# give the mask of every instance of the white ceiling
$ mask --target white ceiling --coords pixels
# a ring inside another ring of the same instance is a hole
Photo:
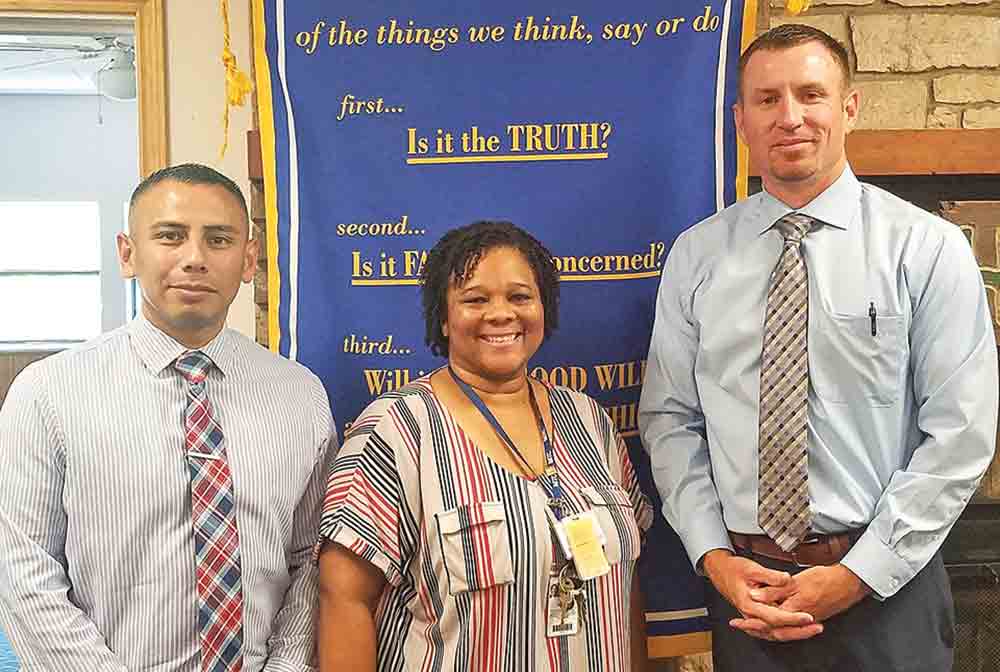
[[[95,73],[108,65],[114,59],[131,59],[134,52],[125,52],[113,47],[134,45],[132,21],[101,18],[76,17],[68,19],[44,16],[0,14],[0,94],[36,94],[43,93],[93,95],[99,93],[93,77]]]

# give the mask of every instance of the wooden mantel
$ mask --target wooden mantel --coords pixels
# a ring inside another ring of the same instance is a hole
[[[925,175],[1000,174],[1000,129],[924,129],[920,130],[858,130],[848,136],[847,151],[852,170],[859,175]]]

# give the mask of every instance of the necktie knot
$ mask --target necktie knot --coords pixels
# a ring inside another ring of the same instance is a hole
[[[212,361],[205,353],[196,350],[183,353],[175,362],[174,366],[187,381],[190,385],[197,385],[203,383],[206,378],[209,371],[214,365]]]
[[[810,230],[815,220],[810,216],[799,213],[790,213],[777,221],[774,225],[783,236],[786,242],[798,246],[804,237]]]

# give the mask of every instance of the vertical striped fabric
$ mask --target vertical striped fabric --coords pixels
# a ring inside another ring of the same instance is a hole
[[[170,366],[184,348],[141,318],[90,343],[29,366],[14,383],[0,413],[0,539],[0,621],[26,671],[155,670],[159,672],[194,672],[200,668],[189,473],[184,458],[185,380]],[[217,364],[204,383],[216,418],[224,429],[240,533],[244,592],[244,670],[309,670],[312,663],[317,589],[312,553],[320,503],[335,436],[326,394],[318,379],[301,366],[276,357],[235,332],[226,329],[202,350]]]
[[[594,508],[604,529],[612,572],[587,583],[584,624],[578,636],[550,639],[545,634],[546,589],[555,551],[544,510],[548,499],[542,487],[502,469],[469,441],[451,415],[435,398],[427,376],[407,387],[374,401],[353,425],[330,474],[320,529],[321,537],[339,543],[377,566],[389,581],[377,611],[378,670],[457,670],[496,671],[533,670],[610,672],[629,670],[629,592],[640,545],[640,529],[647,529],[652,519],[651,508],[639,490],[625,447],[607,415],[589,397],[563,388],[550,389],[556,459],[570,512]]]

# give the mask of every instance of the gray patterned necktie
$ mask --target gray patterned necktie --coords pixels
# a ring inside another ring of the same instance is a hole
[[[799,245],[814,221],[810,216],[792,213],[777,221],[775,227],[784,235],[784,249],[773,274],[768,292],[761,365],[759,413],[759,483],[758,524],[783,550],[790,551],[800,543],[809,529],[811,521],[808,486],[807,433],[808,360],[807,352],[808,302],[808,276]]]

